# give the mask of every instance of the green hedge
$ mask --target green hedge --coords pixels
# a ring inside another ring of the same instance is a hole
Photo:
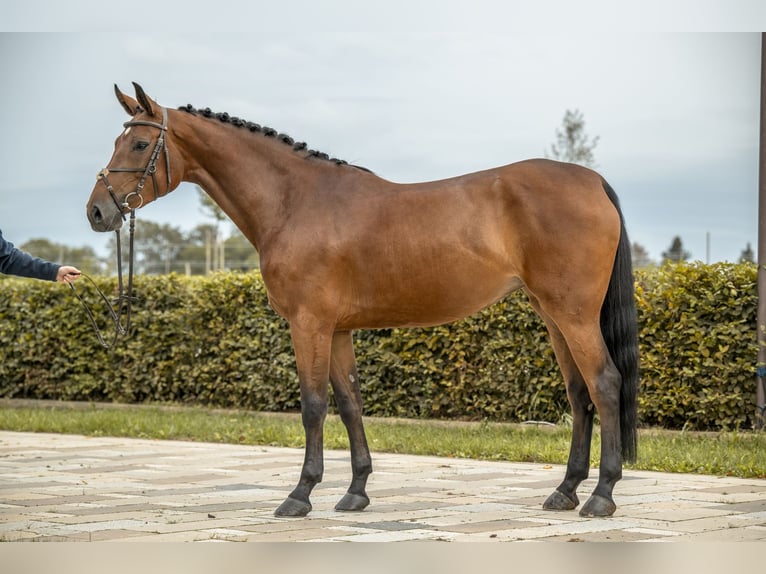
[[[693,265],[667,266],[653,272],[637,274],[636,296],[640,331],[639,335],[642,369],[639,411],[644,424],[671,428],[706,429],[750,428],[754,425],[757,351],[757,267],[753,264],[722,264],[710,265],[697,264]]]
[[[116,402],[170,402],[274,411],[299,410],[298,384],[287,324],[268,307],[265,289],[258,273],[231,273],[209,277],[149,276],[137,278],[139,302],[134,308],[132,336],[110,351],[98,346],[90,324],[70,289],[46,283],[8,278],[0,279],[0,396]],[[428,329],[402,329],[356,332],[355,340],[366,413],[382,416],[461,418],[507,421],[534,420],[558,421],[569,411],[564,388],[543,324],[519,292],[472,317],[451,325]],[[756,269],[754,265],[693,264],[636,273],[642,364],[642,384],[639,400],[640,417],[646,425],[693,429],[749,428],[753,425],[756,351]],[[77,285],[103,316],[95,295],[82,280]],[[105,292],[114,288],[115,280],[102,278],[96,281]]]

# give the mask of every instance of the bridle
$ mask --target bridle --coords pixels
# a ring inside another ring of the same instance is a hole
[[[115,230],[116,240],[118,281],[119,291],[118,298],[111,303],[90,276],[82,275],[92,284],[107,307],[110,316],[115,326],[115,334],[110,344],[106,341],[94,318],[92,311],[77,291],[73,283],[68,283],[82,304],[94,328],[99,343],[105,348],[112,348],[120,336],[126,336],[130,328],[132,304],[137,300],[133,294],[135,213],[144,203],[143,191],[147,179],[151,175],[153,186],[154,200],[167,195],[171,190],[170,154],[166,144],[167,122],[167,109],[162,107],[162,123],[145,120],[132,120],[122,124],[126,129],[133,126],[147,126],[157,128],[160,132],[156,143],[146,167],[131,168],[117,167],[106,167],[98,172],[97,180],[103,182],[124,221],[126,218],[125,209],[130,209],[128,279],[127,290],[123,286],[122,253],[119,229]],[[113,188],[108,179],[109,173],[133,173],[143,172],[135,191],[128,193],[120,203]],[[163,194],[159,192],[156,173],[158,159],[164,151],[167,185]],[[137,203],[131,205],[131,198],[137,198]],[[121,319],[125,314],[125,322]]]
[[[133,212],[144,205],[143,190],[147,179],[151,174],[155,199],[168,194],[171,186],[170,156],[168,148],[165,141],[167,129],[167,109],[162,107],[162,123],[143,120],[132,120],[122,124],[126,129],[135,126],[147,126],[159,129],[160,133],[150,158],[145,168],[122,168],[108,167],[103,169],[97,174],[97,178],[104,182],[107,190],[118,209],[122,213],[124,209],[129,209]],[[116,173],[125,172],[143,172],[135,191],[128,193],[122,202],[118,201],[113,188],[108,180],[108,175],[112,172]],[[161,152],[165,155],[167,184],[165,193],[160,194],[156,175],[157,161]],[[131,205],[130,199],[135,196],[139,202],[135,205]]]

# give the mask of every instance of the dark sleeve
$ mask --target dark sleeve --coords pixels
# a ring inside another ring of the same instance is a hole
[[[0,273],[44,280],[55,281],[60,265],[32,256],[16,248],[12,243],[5,240],[2,235],[2,231],[0,231]]]

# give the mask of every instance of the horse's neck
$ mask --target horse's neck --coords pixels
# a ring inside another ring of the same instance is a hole
[[[296,200],[295,195],[317,178],[320,167],[313,162],[304,160],[287,145],[257,133],[251,133],[244,129],[195,118],[190,120],[184,130],[179,130],[180,140],[185,165],[184,180],[200,185],[232,220],[259,251],[270,232],[281,227],[288,214],[284,208]]]

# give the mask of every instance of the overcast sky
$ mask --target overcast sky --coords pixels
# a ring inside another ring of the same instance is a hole
[[[126,115],[112,94],[114,82],[131,94],[134,80],[162,105],[173,107],[190,103],[271,126],[327,153],[367,167],[392,181],[409,182],[438,179],[547,154],[567,108],[583,112],[588,135],[601,137],[595,150],[597,167],[619,194],[631,240],[642,244],[656,260],[678,234],[694,259],[706,259],[706,234],[711,234],[711,260],[736,260],[748,242],[756,249],[761,33],[735,31],[766,29],[766,3],[745,1],[711,2],[701,25],[680,11],[669,21],[650,18],[645,11],[629,8],[618,28],[571,13],[573,3],[566,3],[549,26],[547,16],[560,3],[473,2],[463,5],[442,1],[386,2],[386,12],[360,12],[366,3],[328,2],[208,3],[197,11],[194,26],[177,26],[174,11],[130,3],[113,19],[104,19],[103,2],[30,0],[5,8],[3,30],[76,30],[68,33],[0,33],[0,230],[17,245],[37,236],[74,246],[91,245],[103,253],[106,237],[90,231],[84,209],[98,170],[107,164]],[[204,221],[194,187],[184,184],[172,194],[140,211],[138,218],[173,224],[187,230]],[[706,3],[684,1],[679,4],[697,9]],[[186,2],[187,15],[198,9],[194,2]],[[203,32],[206,20],[217,31]],[[732,33],[697,32],[721,29]]]

